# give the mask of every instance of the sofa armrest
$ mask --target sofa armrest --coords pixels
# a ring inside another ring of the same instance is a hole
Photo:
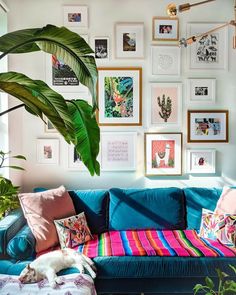
[[[5,255],[7,254],[6,249],[8,243],[15,235],[26,223],[22,210],[20,208],[13,211],[7,216],[0,221],[0,255]]]

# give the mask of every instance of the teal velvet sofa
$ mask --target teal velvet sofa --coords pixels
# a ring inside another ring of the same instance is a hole
[[[121,230],[150,228],[165,229],[200,229],[202,207],[213,211],[221,193],[221,189],[213,188],[192,188],[122,189],[98,190],[74,190],[69,192],[74,204],[77,213],[85,212],[88,224],[93,234],[99,234],[111,230]],[[94,258],[98,272],[95,281],[96,289],[99,294],[133,293],[164,294],[193,294],[193,286],[197,283],[204,283],[205,276],[210,276],[216,283],[217,277],[215,269],[219,268],[233,276],[228,266],[229,264],[236,265],[236,257],[202,257],[198,258],[190,257],[135,256],[107,256]],[[25,266],[35,258],[34,248],[35,240],[24,218],[21,210],[16,210],[0,222],[0,274],[18,275]],[[77,269],[66,269],[61,274],[77,272]]]

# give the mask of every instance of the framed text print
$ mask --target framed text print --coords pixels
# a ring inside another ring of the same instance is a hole
[[[98,121],[100,125],[114,126],[129,125],[142,125],[142,68],[98,68],[98,102],[99,106],[98,117]]]
[[[178,18],[160,17],[153,17],[153,41],[177,41],[179,38],[179,22]]]
[[[182,133],[145,133],[145,158],[146,176],[151,176],[160,175],[164,176],[177,175],[182,175]]]

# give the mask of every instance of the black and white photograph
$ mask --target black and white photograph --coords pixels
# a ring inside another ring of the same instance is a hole
[[[215,103],[216,83],[216,79],[214,78],[199,78],[201,79],[195,78],[189,78],[187,81],[187,99],[190,104],[192,104],[202,102],[206,103],[211,104]]]
[[[208,95],[208,87],[195,87],[195,95],[198,96],[204,96]]]
[[[94,40],[94,44],[95,58],[98,59],[105,60],[109,59],[109,38],[107,37],[95,37]]]

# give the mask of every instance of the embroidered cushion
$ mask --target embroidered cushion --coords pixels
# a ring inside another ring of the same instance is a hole
[[[214,212],[224,214],[224,213],[229,214],[236,214],[236,188],[233,188],[225,186],[222,191],[221,195],[218,201]]]
[[[222,243],[228,246],[235,246],[236,244],[236,215],[226,214],[218,214],[206,209],[202,209],[202,217],[199,235],[202,237],[215,240],[217,239]]]
[[[54,221],[57,231],[60,243],[61,248],[72,248],[76,246],[84,243],[92,239],[93,238],[91,234],[90,230],[87,224],[86,218],[84,212],[80,213],[80,214],[63,219],[58,220],[54,220]]]

